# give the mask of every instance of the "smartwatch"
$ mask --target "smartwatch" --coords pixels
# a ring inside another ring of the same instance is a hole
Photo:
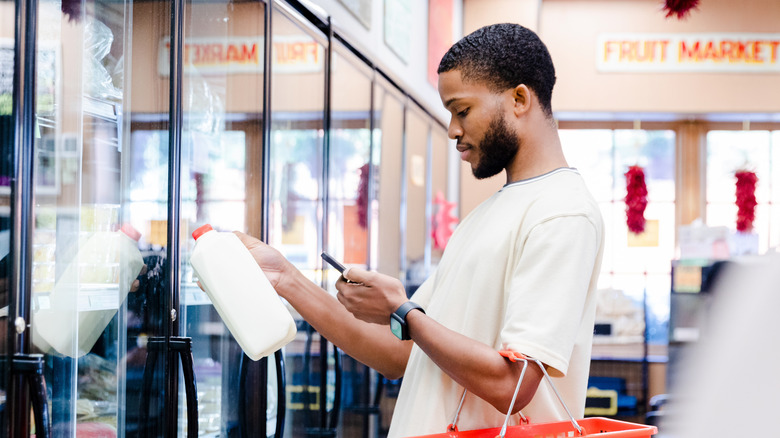
[[[409,340],[411,339],[406,319],[407,314],[412,310],[417,309],[424,313],[425,313],[424,309],[419,305],[410,301],[408,301],[403,304],[391,315],[390,322],[390,327],[393,334],[401,340]]]

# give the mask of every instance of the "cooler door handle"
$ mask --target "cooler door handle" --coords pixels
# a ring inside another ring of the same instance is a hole
[[[191,338],[186,337],[176,337],[171,339],[171,343],[172,349],[177,350],[181,359],[184,380],[187,409],[187,436],[191,438],[196,438],[198,435],[198,411],[197,386],[194,373],[194,369]]]
[[[282,438],[284,435],[284,425],[286,418],[286,380],[284,362],[284,356],[281,349],[275,352],[275,359],[277,382],[277,418],[274,438]]]
[[[151,389],[154,378],[154,371],[157,361],[159,350],[164,341],[158,338],[152,338],[147,341],[147,355],[143,373],[141,394],[140,401],[140,420],[139,427],[141,431],[146,431],[139,436],[148,436],[149,413],[151,402]]]
[[[13,365],[12,369],[14,374],[19,374],[28,385],[34,418],[36,431],[37,438],[50,438],[50,431],[48,411],[47,389],[43,372],[44,368],[43,355],[39,354],[15,354],[13,360]]]
[[[242,353],[239,370],[239,391],[238,426],[240,438],[249,438],[250,436],[267,437],[267,371],[268,363],[267,358],[263,358],[256,362],[251,360],[247,355]],[[258,395],[259,405],[253,410],[262,413],[262,421],[258,421],[257,424],[250,427],[248,413],[249,407],[247,401],[247,384],[250,367],[257,367],[259,374]],[[250,435],[249,429],[253,430]]]
[[[335,430],[337,427],[341,408],[342,388],[342,378],[341,353],[337,346],[333,343],[334,361],[334,371],[335,375],[334,390],[334,400],[333,407],[330,413],[329,423],[328,425],[329,429]]]

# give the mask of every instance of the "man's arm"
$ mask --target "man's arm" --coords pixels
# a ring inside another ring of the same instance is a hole
[[[412,310],[406,317],[411,338],[433,362],[455,381],[502,412],[507,413],[523,365],[506,360],[492,347],[451,330],[419,311]],[[342,277],[337,283],[339,301],[360,319],[373,322],[384,331],[390,333],[388,316],[407,300],[401,283],[392,277],[351,267],[343,276],[356,283],[346,283]],[[525,407],[531,400],[543,376],[542,372],[535,364],[529,363],[513,409],[513,413]]]
[[[395,379],[403,375],[413,342],[397,340],[386,326],[378,325],[359,320],[331,295],[308,279],[276,250],[257,239],[244,233],[235,233],[249,250],[279,295],[286,299],[306,321],[323,336],[350,356],[381,373],[388,378]]]

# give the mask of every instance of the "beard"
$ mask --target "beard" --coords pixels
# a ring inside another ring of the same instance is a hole
[[[496,175],[509,166],[509,165],[516,155],[520,147],[520,140],[518,136],[515,132],[511,132],[504,118],[501,114],[497,114],[491,121],[487,131],[477,148],[480,152],[479,160],[476,166],[472,168],[473,175],[478,179],[485,179]]]

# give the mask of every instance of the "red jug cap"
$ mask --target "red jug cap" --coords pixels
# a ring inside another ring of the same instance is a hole
[[[193,238],[196,240],[204,234],[208,232],[213,230],[213,229],[210,224],[205,224],[195,230],[192,234]]]
[[[120,231],[121,231],[129,237],[137,242],[140,238],[141,237],[141,233],[137,230],[130,224],[126,223],[121,226]]]

